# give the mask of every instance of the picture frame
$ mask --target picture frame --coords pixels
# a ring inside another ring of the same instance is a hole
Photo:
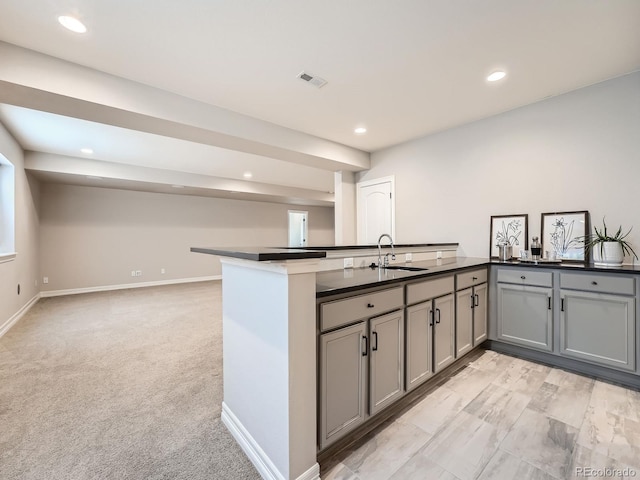
[[[583,211],[557,212],[545,213],[541,213],[541,238],[542,254],[546,257],[548,252],[555,252],[556,258],[564,262],[588,262],[584,239],[590,232],[590,221],[589,212],[585,210]]]
[[[519,256],[519,249],[528,249],[528,214],[513,214],[509,215],[497,215],[491,216],[490,231],[490,258],[498,258],[498,244],[506,241],[513,247],[512,252],[513,257]]]

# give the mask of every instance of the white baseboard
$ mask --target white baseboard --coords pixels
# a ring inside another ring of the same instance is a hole
[[[167,285],[199,282],[217,280],[223,279],[221,275],[214,276],[200,277],[191,278],[167,280],[147,282],[142,282],[127,284],[111,285],[81,288],[60,290],[44,291],[40,293],[40,297],[51,297],[87,293],[126,289],[146,287]]]
[[[269,480],[290,480],[281,473],[264,451],[224,402],[222,406],[221,419],[247,456],[263,478]],[[320,480],[320,469],[317,462],[305,472],[294,480]]]
[[[41,296],[40,294],[37,294],[28,302],[17,312],[4,323],[0,327],[0,337],[2,337],[8,330],[20,320],[25,313],[39,300]]]

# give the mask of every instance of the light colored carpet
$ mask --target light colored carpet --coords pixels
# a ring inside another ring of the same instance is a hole
[[[27,479],[259,479],[259,475],[220,420],[222,383],[221,282],[203,282],[190,284],[145,288],[41,299],[0,341],[0,479]]]

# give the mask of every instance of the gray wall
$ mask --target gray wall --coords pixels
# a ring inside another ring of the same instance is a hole
[[[38,205],[38,182],[30,181],[24,171],[23,154],[22,150],[17,143],[0,123],[0,152],[14,165],[15,181],[15,249],[17,253],[15,259],[0,264],[0,329],[5,324],[31,300],[38,294],[40,288],[37,284],[39,259],[38,252],[39,225],[37,205]],[[21,287],[21,294],[17,294],[18,283]]]
[[[43,183],[41,190],[42,199],[41,232],[40,236],[41,274],[49,278],[49,283],[43,286],[43,291],[96,287],[221,275],[220,264],[217,257],[189,252],[191,246],[286,246],[288,239],[288,209],[309,210],[309,245],[332,245],[334,239],[333,208],[293,206],[278,204],[130,191]],[[131,270],[142,270],[142,277],[131,277]],[[161,268],[165,269],[165,274],[160,273]]]
[[[540,214],[544,212],[590,210],[592,223],[601,224],[603,215],[611,226],[634,227],[630,239],[640,255],[640,202],[637,197],[640,174],[640,71],[463,126],[402,144],[373,154],[371,170],[359,175],[359,182],[394,174],[396,183],[396,243],[432,241],[460,241],[460,252],[469,256],[488,256],[490,215],[529,213],[529,237],[540,234]]]

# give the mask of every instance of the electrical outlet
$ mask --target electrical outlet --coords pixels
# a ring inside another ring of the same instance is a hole
[[[349,257],[351,258],[344,258],[344,267],[345,269],[349,268],[353,268],[354,262],[353,263],[353,258]]]
[[[161,274],[165,274],[165,269],[163,268],[161,268],[160,272]]]
[[[134,270],[131,271],[131,276],[134,277],[136,276],[136,271]]]
[[[405,262],[412,262],[412,253],[405,253]]]
[[[436,256],[437,259],[441,259],[443,255],[442,256],[442,251],[437,251]]]
[[[44,276],[46,277],[43,277],[43,284],[48,284],[49,280],[48,281],[48,277]]]
[[[142,271],[140,270],[136,270],[135,272],[135,276],[137,277],[142,276]]]

